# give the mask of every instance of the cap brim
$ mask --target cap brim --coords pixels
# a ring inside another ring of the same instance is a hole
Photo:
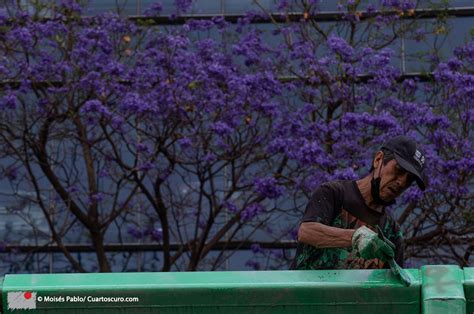
[[[412,174],[415,176],[415,180],[420,190],[424,191],[426,187],[425,183],[421,174],[407,161],[401,157],[396,153],[394,153],[396,161],[403,169]]]

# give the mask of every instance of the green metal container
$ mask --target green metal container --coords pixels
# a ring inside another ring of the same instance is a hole
[[[464,268],[464,292],[466,300],[466,313],[470,314],[474,314],[474,268]]]
[[[35,313],[227,313],[346,313],[350,314],[363,313],[387,314],[392,313],[419,313],[421,304],[420,293],[420,278],[418,270],[409,270],[415,281],[414,285],[406,287],[388,270],[331,270],[329,271],[269,271],[247,272],[191,272],[169,273],[133,273],[10,275],[5,276],[2,292],[4,313],[32,313],[32,310],[18,308],[34,299]],[[134,300],[125,298],[139,298]],[[119,300],[111,298],[124,298]]]
[[[422,313],[427,314],[462,314],[466,313],[466,300],[463,287],[464,275],[463,271],[457,266],[449,265],[437,265],[433,266],[423,266],[421,270],[422,272]]]

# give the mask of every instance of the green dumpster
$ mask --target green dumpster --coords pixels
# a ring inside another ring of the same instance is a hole
[[[466,301],[466,313],[470,314],[474,314],[474,268],[464,268],[464,290]]]
[[[466,300],[463,287],[464,273],[458,266],[448,265],[436,265],[432,266],[423,266],[421,270],[422,272],[422,314],[462,314],[466,313]]]
[[[388,270],[329,270],[322,271],[201,272],[159,273],[121,273],[75,274],[11,275],[5,277],[2,291],[4,313],[31,313],[31,307],[35,309],[34,313],[227,313],[365,313],[387,314],[392,313],[420,313],[420,278],[418,270],[409,270],[415,281],[414,285],[406,287]]]

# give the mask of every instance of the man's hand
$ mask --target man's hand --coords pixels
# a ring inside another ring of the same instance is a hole
[[[377,258],[385,262],[389,260],[394,257],[394,251],[392,247],[381,239],[379,237],[375,232],[364,226],[362,226],[355,231],[352,237],[352,247],[353,251],[359,256],[365,259],[372,259]]]

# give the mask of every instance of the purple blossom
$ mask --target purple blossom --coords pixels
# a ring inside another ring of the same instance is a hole
[[[471,41],[462,46],[454,48],[454,54],[457,58],[464,59],[465,59],[472,64],[474,60],[474,42]]]
[[[131,92],[132,93],[128,93],[124,96],[122,101],[120,105],[120,109],[127,113],[131,113],[139,111],[140,109],[144,107],[145,103],[137,93]]]
[[[114,115],[112,118],[111,123],[112,127],[118,129],[120,129],[124,122],[124,119],[120,116]]]
[[[414,34],[414,39],[415,37],[416,42],[420,42],[424,39],[426,35],[426,31],[422,28],[420,28],[416,30]]]
[[[212,18],[212,23],[218,27],[218,29],[225,29],[229,24],[225,19],[223,16],[216,16]]]
[[[8,19],[8,17],[6,9],[2,8],[0,8],[0,26],[2,26],[6,25],[6,23]]]
[[[18,98],[13,94],[7,94],[7,95],[3,97],[0,101],[0,110],[6,110],[4,109],[11,110],[15,110],[17,106],[18,102]]]
[[[264,212],[265,211],[264,207],[260,204],[256,203],[253,203],[245,208],[241,214],[241,221],[244,222],[251,220],[258,215]]]
[[[289,156],[299,161],[303,165],[318,164],[323,167],[327,167],[331,162],[330,157],[324,153],[324,151],[321,146],[318,142],[312,142],[304,141],[304,143],[300,143],[300,146],[295,149],[294,151],[289,154]]]
[[[151,162],[145,162],[138,165],[138,169],[141,171],[146,172],[153,169],[155,167],[153,163]]]
[[[339,37],[335,35],[331,35],[328,39],[327,42],[328,46],[332,51],[336,53],[341,57],[343,61],[351,61],[355,53],[353,47],[350,46],[344,39]]]
[[[353,167],[350,167],[342,169],[337,169],[332,177],[336,180],[353,180],[358,179],[359,176],[355,173]]]
[[[191,147],[192,145],[192,140],[190,138],[186,137],[179,139],[178,142],[182,149],[186,149]]]
[[[276,138],[272,140],[271,140],[268,145],[267,148],[268,152],[272,154],[281,153],[286,152],[289,144],[289,140],[281,138]]]
[[[172,169],[170,167],[166,167],[165,169],[160,171],[158,175],[159,179],[163,181],[167,179],[172,173]]]
[[[160,2],[154,2],[149,8],[144,11],[144,15],[149,17],[158,16],[160,15],[163,9],[162,3]]]
[[[102,168],[99,172],[98,174],[99,178],[105,178],[110,176],[109,169],[105,168]]]
[[[298,236],[298,229],[292,229],[290,233],[290,235],[291,239],[296,240],[297,240]]]
[[[267,177],[265,178],[258,178],[254,179],[254,187],[255,191],[264,196],[270,199],[275,199],[281,196],[284,192],[284,188],[281,186],[279,186],[277,180],[273,177]]]
[[[187,12],[190,8],[192,6],[193,0],[174,0],[175,5],[177,12],[177,14],[182,14]]]
[[[409,79],[405,79],[407,80],[404,80],[402,84],[403,84],[403,89],[407,91],[414,92],[417,88],[417,82],[415,80]]]
[[[68,186],[66,189],[67,192],[71,194],[78,192],[80,190],[74,185],[70,185],[72,186]]]
[[[238,212],[238,208],[237,207],[233,202],[229,201],[225,201],[223,204],[223,207],[227,209],[228,211],[232,213],[236,213]]]
[[[95,203],[99,203],[103,201],[105,199],[105,195],[103,193],[99,192],[95,193],[94,193],[89,196],[89,204]]]
[[[231,135],[234,131],[234,129],[227,124],[227,123],[219,121],[211,125],[211,130],[212,130],[217,134],[221,136]]]
[[[251,246],[251,250],[254,254],[263,253],[263,249],[261,247],[258,243],[252,243]]]
[[[20,27],[14,29],[7,33],[7,35],[9,39],[18,41],[22,47],[26,49],[30,49],[30,48],[33,44],[34,39],[30,29],[26,27]]]
[[[159,242],[162,240],[163,236],[163,232],[162,228],[154,228],[151,232],[151,236],[154,241]]]
[[[203,157],[203,161],[207,163],[213,163],[216,159],[217,161],[217,157],[214,153],[210,152],[209,152]]]
[[[381,3],[382,6],[392,9],[397,9],[403,11],[409,10],[415,8],[417,2],[413,0],[382,0]]]
[[[453,71],[457,71],[461,70],[461,69],[463,65],[462,61],[456,58],[452,58],[448,60],[447,64],[450,70]]]
[[[127,231],[129,235],[136,239],[142,239],[144,235],[144,233],[136,227],[134,226],[129,226]]]
[[[97,113],[105,117],[109,117],[111,114],[107,107],[106,107],[98,100],[90,100],[85,102],[83,107],[81,108],[81,112],[84,113],[88,114],[93,113]]]
[[[256,109],[260,111],[264,114],[270,116],[275,117],[279,114],[279,110],[280,106],[277,102],[273,101],[270,101],[259,104],[256,104]]]
[[[60,6],[65,9],[79,14],[82,12],[82,8],[78,1],[74,0],[61,0],[60,2]]]
[[[142,152],[148,155],[152,153],[152,151],[150,147],[145,143],[138,143],[137,142],[136,147],[137,152]]]
[[[277,6],[277,10],[280,11],[286,10],[286,9],[290,7],[289,0],[278,0]]]

